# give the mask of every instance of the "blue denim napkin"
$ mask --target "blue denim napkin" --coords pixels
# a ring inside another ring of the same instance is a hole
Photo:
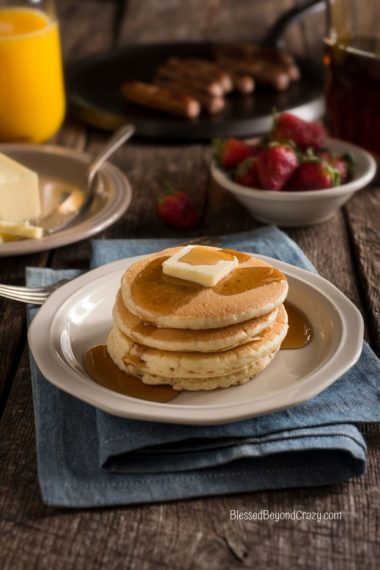
[[[38,472],[43,499],[48,505],[70,507],[95,507],[109,505],[144,503],[267,489],[314,486],[338,483],[364,472],[366,465],[366,444],[355,423],[380,421],[380,363],[368,346],[364,345],[360,361],[341,379],[315,398],[292,409],[253,419],[226,425],[203,427],[152,423],[116,418],[81,402],[56,388],[45,380],[32,360],[32,380],[37,440]],[[313,271],[313,267],[296,244],[276,228],[267,227],[256,231],[226,236],[222,240],[223,245],[274,257]],[[174,240],[99,240],[92,243],[92,267],[125,257],[157,250],[178,242]],[[26,271],[28,286],[44,285],[66,277],[73,277],[80,272],[30,268]],[[38,309],[31,308],[28,315],[31,320]]]

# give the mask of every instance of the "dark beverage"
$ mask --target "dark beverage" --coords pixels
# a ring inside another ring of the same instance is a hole
[[[352,142],[369,150],[380,158],[380,40],[372,38],[358,37],[350,37],[349,41],[342,38],[335,40],[326,39],[326,50],[324,59],[327,69],[327,79],[326,92],[327,114],[329,130],[332,136]]]

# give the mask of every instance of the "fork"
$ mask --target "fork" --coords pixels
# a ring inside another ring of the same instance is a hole
[[[52,293],[66,283],[70,281],[70,279],[63,279],[53,284],[42,287],[33,288],[22,286],[16,286],[4,284],[0,284],[0,297],[29,304],[38,305],[43,305],[44,303]],[[219,245],[219,240],[217,237],[207,236],[203,236],[191,240],[185,243],[178,244],[179,246],[200,244],[205,245]]]
[[[33,288],[21,286],[16,286],[0,284],[0,297],[2,297],[13,300],[36,305],[42,305],[53,292],[60,287],[69,281],[69,279],[63,279],[51,285],[43,287]]]

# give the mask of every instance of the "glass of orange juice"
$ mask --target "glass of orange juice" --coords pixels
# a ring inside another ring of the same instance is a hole
[[[50,138],[59,128],[63,120],[65,111],[65,96],[58,24],[55,13],[54,0],[7,0],[0,2],[0,141],[11,141],[41,142]]]

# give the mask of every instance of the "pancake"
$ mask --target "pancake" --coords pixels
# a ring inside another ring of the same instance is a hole
[[[161,327],[192,329],[198,330],[202,329],[219,328],[246,321],[269,313],[282,304],[286,297],[288,290],[287,280],[282,273],[265,262],[250,255],[227,249],[239,259],[239,265],[231,273],[221,280],[213,287],[205,287],[193,282],[164,275],[162,269],[162,263],[181,248],[167,249],[139,260],[128,268],[123,277],[121,287],[123,302],[128,309],[143,320]]]
[[[165,384],[170,385],[176,390],[196,391],[205,390],[214,390],[220,388],[227,388],[235,385],[244,384],[251,380],[266,368],[278,352],[278,348],[242,369],[233,373],[217,377],[207,378],[166,378],[144,372],[130,365],[126,367],[128,373],[138,377],[146,384],[153,385],[160,385]]]
[[[110,355],[117,366],[124,371],[129,364],[145,373],[172,379],[194,378],[192,379],[212,378],[231,374],[250,366],[255,362],[273,352],[278,350],[287,332],[287,314],[285,308],[281,305],[275,320],[271,326],[264,330],[252,341],[226,351],[209,353],[195,352],[165,351],[147,347],[137,343],[114,326],[107,339],[107,348]]]
[[[217,329],[203,329],[196,331],[189,329],[178,329],[157,327],[149,323],[145,323],[124,305],[120,291],[119,290],[113,310],[113,320],[116,327],[135,342],[158,350],[169,351],[212,352],[227,350],[251,341],[265,329],[272,325],[277,315],[277,308],[265,315],[248,320],[244,322]]]

